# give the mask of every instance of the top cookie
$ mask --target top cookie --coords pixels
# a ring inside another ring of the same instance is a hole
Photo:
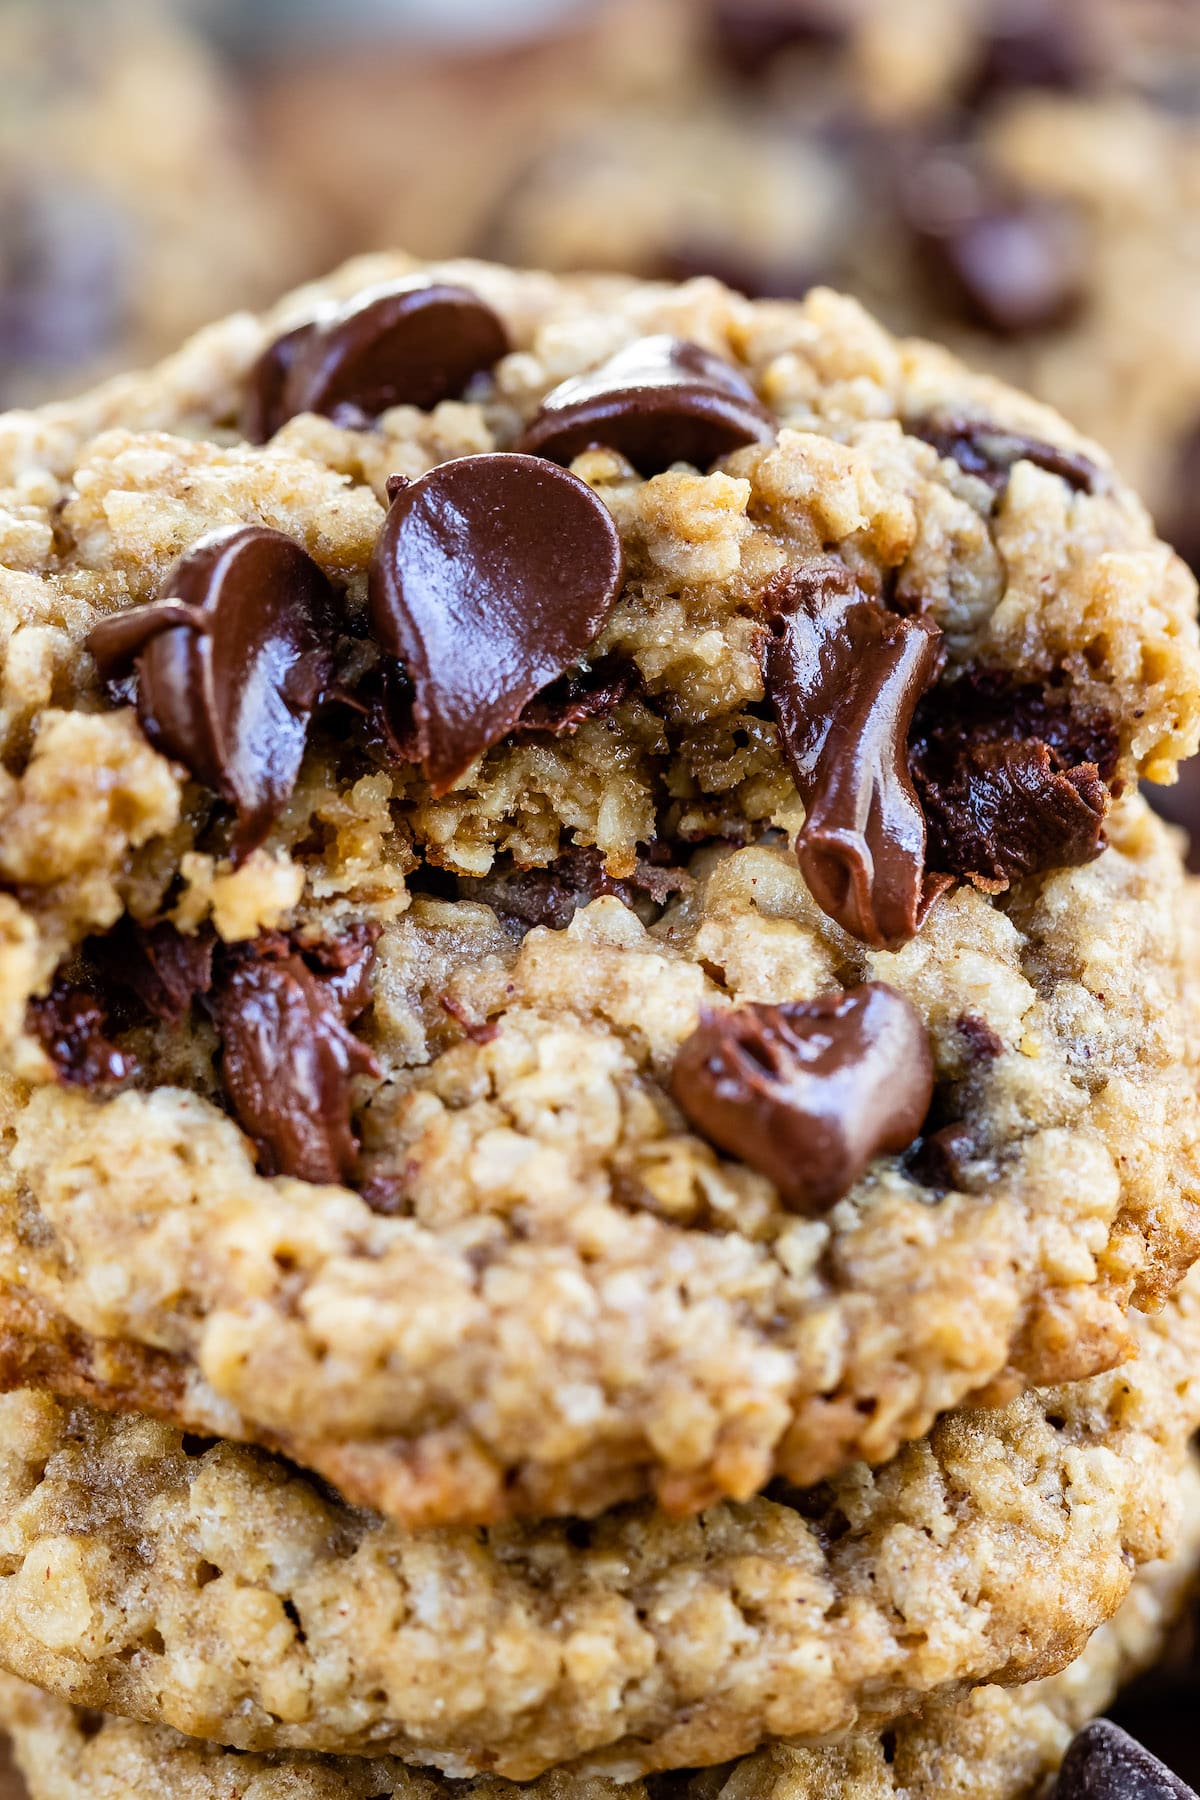
[[[406,1523],[597,1509],[648,1490],[679,1511],[886,1455],[970,1391],[1082,1377],[1127,1353],[1126,1308],[1158,1302],[1200,1250],[1185,893],[1176,845],[1130,792],[1196,746],[1200,677],[1191,580],[1096,451],[1049,413],[927,347],[895,343],[849,300],[751,305],[718,286],[558,280],[469,264],[421,271],[396,258],[356,265],[272,315],[214,326],[171,362],[72,404],[0,420],[3,682],[0,1013],[8,1068],[1,1298],[9,1379],[48,1380],[281,1448]]]

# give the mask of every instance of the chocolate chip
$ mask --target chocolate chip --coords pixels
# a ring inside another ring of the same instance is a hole
[[[556,737],[573,735],[586,720],[607,717],[635,689],[638,680],[636,666],[616,656],[602,659],[588,668],[573,670],[548,686],[527,704],[513,730],[518,735],[547,734]]]
[[[878,1153],[905,1149],[919,1133],[933,1096],[933,1065],[925,1027],[906,998],[883,984],[873,983],[803,1003],[759,1004],[707,1013],[677,1054],[670,1091],[696,1131],[770,1178],[791,1210],[815,1215],[826,1211],[848,1192]]]
[[[1155,811],[1163,818],[1188,833],[1187,864],[1191,873],[1200,873],[1200,757],[1193,757],[1180,765],[1178,782],[1171,786],[1144,783],[1141,791]]]
[[[716,55],[727,70],[744,81],[761,81],[780,57],[791,50],[832,48],[847,40],[852,22],[844,0],[709,0],[709,35]]]
[[[272,341],[262,353],[250,372],[241,423],[242,436],[255,443],[266,442],[292,414],[288,409],[286,394],[289,377],[301,351],[311,338],[314,328],[311,322],[304,322]]]
[[[546,867],[525,869],[501,866],[485,877],[460,877],[455,889],[459,897],[487,904],[508,925],[523,934],[536,927],[564,930],[579,909],[601,896],[614,896],[634,910],[643,894],[655,908],[663,906],[672,894],[690,887],[690,879],[684,870],[670,865],[658,866],[648,857],[639,859],[633,875],[621,878],[609,875],[602,852],[593,847],[575,846],[565,851]]]
[[[982,672],[940,686],[919,708],[910,742],[910,767],[926,816],[929,836],[928,859],[930,868],[970,878],[987,890],[1002,889],[1021,876],[1086,863],[1100,853],[1109,795],[1105,783],[1114,773],[1118,746],[1111,722],[1104,716],[1075,713],[1066,699],[1055,699],[1033,684],[1014,685],[997,676]]]
[[[967,154],[944,148],[917,161],[902,186],[902,210],[927,273],[932,299],[997,335],[1013,336],[1048,330],[1067,322],[1078,310],[1086,293],[1086,259],[1081,220],[1075,209],[1057,200],[1018,189],[983,174]]]
[[[473,375],[494,365],[510,348],[507,332],[493,309],[469,288],[417,276],[362,292],[346,303],[294,329],[268,347],[251,373],[243,424],[244,434],[259,442],[273,434],[289,418],[301,412],[323,413],[354,426],[367,422],[391,407],[407,403],[425,410],[462,393]]]
[[[1004,1047],[1003,1039],[986,1020],[974,1013],[963,1013],[957,1019],[956,1028],[966,1045],[971,1060],[978,1062],[990,1062],[1003,1053]]]
[[[1105,491],[1109,485],[1105,472],[1086,456],[993,424],[989,421],[938,415],[906,425],[907,432],[933,446],[941,457],[955,461],[964,472],[980,477],[997,492],[1004,491],[1015,463],[1025,460],[1061,478],[1076,491],[1094,494]]]
[[[592,373],[568,379],[550,393],[518,443],[521,450],[565,464],[590,446],[603,445],[619,451],[646,477],[682,460],[704,470],[737,447],[773,438],[777,426],[744,376],[724,359],[694,343],[666,336],[652,336],[631,343]]]
[[[165,920],[148,927],[137,926],[127,917],[116,930],[94,944],[108,982],[130,989],[155,1018],[173,1027],[179,1025],[189,1012],[194,1000],[211,991],[215,938],[210,926],[191,934],[183,934]]]
[[[138,714],[148,739],[236,808],[239,820],[235,851],[239,858],[262,840],[292,791],[304,751],[309,719],[331,671],[337,601],[319,565],[299,546],[279,532],[254,525],[213,533],[195,546],[168,574],[158,600],[107,619],[92,630],[87,642],[104,677],[117,675],[136,659]]]
[[[1096,34],[1073,0],[992,0],[981,42],[979,57],[966,86],[965,102],[974,109],[1016,91],[1032,88],[1074,93],[1087,86],[1099,72],[1096,54]]]
[[[368,980],[375,937],[356,933],[344,950],[315,947],[302,956],[285,937],[271,936],[223,955],[209,1004],[222,1044],[221,1079],[238,1121],[257,1146],[261,1169],[313,1182],[351,1181],[357,1168],[358,1148],[352,1125],[352,1082],[355,1075],[379,1073],[373,1053],[348,1028],[369,998]],[[329,954],[345,965],[328,967]]]
[[[924,618],[900,618],[863,594],[843,565],[830,561],[785,570],[768,586],[763,603],[769,626],[762,657],[765,685],[778,721],[781,745],[807,813],[796,847],[801,868],[817,903],[848,932],[874,947],[896,948],[914,935],[942,884],[925,881],[925,822],[907,769],[906,742],[917,701],[936,675],[940,661],[940,631]]]
[[[1196,1793],[1127,1733],[1107,1719],[1095,1720],[1076,1735],[1066,1754],[1054,1790],[1054,1800],[1197,1800]]]
[[[967,1166],[977,1154],[973,1135],[969,1127],[960,1121],[942,1127],[918,1138],[904,1159],[905,1171],[922,1186],[940,1196],[965,1190]]]
[[[377,542],[370,569],[369,598],[372,632],[385,652],[404,661],[413,690],[412,710],[419,758],[435,795],[447,791],[481,753],[513,729],[532,696],[577,663],[600,629],[620,593],[623,571],[620,537],[603,502],[579,478],[536,457],[498,453],[463,458],[438,466],[397,494]]]
[[[27,1013],[27,1028],[36,1036],[54,1065],[59,1080],[68,1085],[93,1088],[121,1082],[136,1072],[136,1062],[109,1039],[107,1013],[97,996],[63,978],[56,978],[48,995],[31,999]]]
[[[132,250],[127,221],[104,194],[53,180],[20,183],[0,195],[0,366],[27,382],[32,368],[60,370],[110,354],[128,326],[128,271]]]

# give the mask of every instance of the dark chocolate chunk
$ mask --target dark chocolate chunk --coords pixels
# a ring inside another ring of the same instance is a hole
[[[358,294],[344,305],[294,329],[268,347],[251,373],[243,425],[246,435],[262,442],[291,417],[304,411],[326,414],[353,426],[368,422],[390,407],[406,403],[427,410],[445,399],[461,394],[474,374],[492,367],[510,348],[506,329],[492,308],[467,287],[416,276]]]
[[[672,894],[686,889],[691,881],[685,871],[668,863],[660,866],[649,857],[640,858],[632,876],[614,877],[608,873],[602,852],[593,847],[575,846],[563,852],[545,867],[525,869],[500,867],[485,877],[460,877],[455,888],[460,897],[486,903],[508,925],[522,933],[537,927],[566,928],[577,910],[604,894],[614,896],[635,910],[642,895],[655,907],[662,907]]]
[[[681,461],[703,469],[740,446],[773,438],[777,426],[745,377],[724,359],[694,343],[666,336],[654,336],[634,341],[593,372],[567,380],[549,394],[517,445],[520,450],[566,464],[587,448],[600,445],[618,450],[646,477]]]
[[[900,618],[863,594],[843,565],[830,561],[784,570],[763,595],[769,629],[763,648],[764,681],[778,721],[781,744],[808,815],[797,841],[798,859],[815,900],[844,929],[871,946],[895,948],[913,936],[941,885],[925,881],[925,821],[908,772],[906,745],[914,708],[940,667],[940,631],[923,617]]]
[[[1097,37],[1074,0],[992,0],[981,42],[980,53],[967,84],[965,99],[974,108],[1009,94],[1031,88],[1076,92],[1086,87],[1099,72],[1096,51]]]
[[[209,1003],[222,1043],[221,1078],[237,1119],[257,1147],[262,1170],[314,1182],[349,1182],[357,1169],[358,1148],[352,1125],[352,1078],[379,1072],[374,1056],[349,1028],[369,999],[368,981],[374,937],[356,932],[345,949],[315,947],[301,955],[286,938],[273,935],[223,955]]]
[[[852,22],[845,0],[709,0],[709,34],[716,55],[728,71],[745,81],[760,81],[783,55],[792,50],[833,48],[847,39]]]
[[[950,783],[927,782],[920,788],[929,831],[929,854],[932,867],[968,877],[986,890],[1001,890],[1021,876],[1085,864],[1098,856],[1105,843],[1103,828],[1109,796],[1094,764],[1067,770],[1056,769],[1049,746],[1036,742],[964,746],[954,778]]]
[[[1054,1790],[1054,1800],[1197,1800],[1197,1794],[1126,1732],[1106,1718],[1094,1721],[1077,1734],[1066,1754]]]
[[[956,1021],[956,1029],[964,1041],[971,1059],[977,1062],[991,1062],[1004,1051],[1003,1040],[991,1025],[976,1013],[962,1013]]]
[[[902,210],[928,275],[932,298],[994,334],[1013,336],[1048,330],[1066,323],[1078,310],[1086,295],[1086,254],[1081,219],[1075,209],[1060,201],[1002,184],[980,171],[970,156],[947,147],[918,159],[902,186]]]
[[[154,1017],[171,1026],[178,1026],[187,1015],[194,1000],[207,994],[212,987],[215,938],[210,926],[192,934],[183,934],[165,920],[146,927],[136,926],[127,917],[118,928],[96,944],[107,981],[131,989]]]
[[[623,561],[619,535],[603,502],[577,477],[539,458],[499,452],[444,463],[398,492],[379,537],[370,568],[369,597],[372,632],[386,654],[403,660],[413,689],[412,714],[418,757],[434,793],[444,793],[481,753],[514,728],[531,697],[577,663],[604,623],[621,590]]]
[[[910,741],[910,765],[929,828],[928,863],[932,869],[970,878],[993,892],[1024,875],[1086,863],[1098,855],[1104,843],[1103,826],[1117,754],[1116,737],[1109,719],[1074,712],[1068,703],[1031,684],[1013,685],[994,675],[978,673],[938,687],[919,709]]]
[[[705,1013],[697,1030],[681,1045],[672,1074],[670,1091],[698,1133],[770,1178],[791,1210],[815,1215],[826,1211],[848,1192],[878,1153],[904,1150],[918,1135],[933,1097],[933,1064],[923,1021],[905,997],[883,984],[872,983],[803,1003],[759,1004]]]
[[[95,994],[60,977],[56,978],[48,995],[30,1000],[27,1015],[27,1028],[36,1036],[53,1063],[59,1080],[68,1085],[93,1088],[121,1082],[136,1072],[136,1062],[109,1039],[107,1012]]]
[[[938,416],[908,424],[906,431],[933,446],[940,456],[955,461],[965,472],[978,476],[999,493],[1007,486],[1013,464],[1025,460],[1060,477],[1077,491],[1093,494],[1105,491],[1108,485],[1106,473],[1088,457],[992,424],[988,421]]]
[[[321,569],[301,547],[279,532],[255,525],[214,533],[200,542],[168,574],[158,600],[107,619],[94,628],[87,642],[104,677],[116,676],[136,659],[138,714],[148,739],[235,807],[239,818],[235,853],[240,856],[261,842],[292,791],[304,751],[310,716],[331,674],[336,598]]]
[[[1189,871],[1200,874],[1200,757],[1193,757],[1180,764],[1178,782],[1172,786],[1144,783],[1141,792],[1160,816],[1188,833],[1187,860]]]
[[[518,735],[548,734],[557,737],[573,735],[585,720],[607,717],[637,686],[637,667],[623,658],[608,657],[585,669],[572,670],[537,694],[524,708],[513,730]]]
[[[292,414],[287,410],[286,391],[290,373],[301,351],[313,334],[314,326],[311,320],[294,327],[269,344],[250,371],[241,422],[242,435],[255,444],[266,442]]]
[[[964,1190],[966,1167],[977,1153],[972,1131],[965,1123],[956,1122],[941,1127],[918,1138],[904,1159],[905,1170],[920,1185],[939,1195]]]

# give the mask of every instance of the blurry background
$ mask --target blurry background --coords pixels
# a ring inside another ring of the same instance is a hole
[[[428,256],[474,254],[563,269],[599,268],[677,280],[714,274],[757,297],[792,297],[825,280],[857,292],[894,327],[935,336],[1049,401],[1103,442],[1152,507],[1161,531],[1200,569],[1200,0],[115,0],[0,0],[0,405],[31,404],[171,350],[186,333],[233,307],[261,304],[355,251],[395,245]],[[1200,1768],[1189,1715],[1200,1689],[1189,1637],[1168,1671],[1130,1698],[1131,1722],[1196,1783]],[[1200,776],[1161,802],[1200,808]]]

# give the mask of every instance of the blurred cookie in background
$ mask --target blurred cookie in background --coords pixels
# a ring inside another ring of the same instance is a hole
[[[116,369],[152,359],[193,329],[236,306],[259,304],[315,264],[305,245],[302,210],[270,185],[254,154],[246,111],[232,78],[206,47],[164,8],[134,0],[5,0],[0,12],[0,406],[34,402]]]
[[[862,294],[896,329],[934,336],[1061,408],[1103,442],[1151,504],[1165,534],[1200,567],[1200,313],[1200,9],[1164,0],[699,0],[676,6],[674,88],[662,69],[652,97],[610,94],[530,155],[496,210],[485,238],[488,252],[520,263],[621,268],[669,278],[711,272],[757,296],[794,295],[820,279]]]

